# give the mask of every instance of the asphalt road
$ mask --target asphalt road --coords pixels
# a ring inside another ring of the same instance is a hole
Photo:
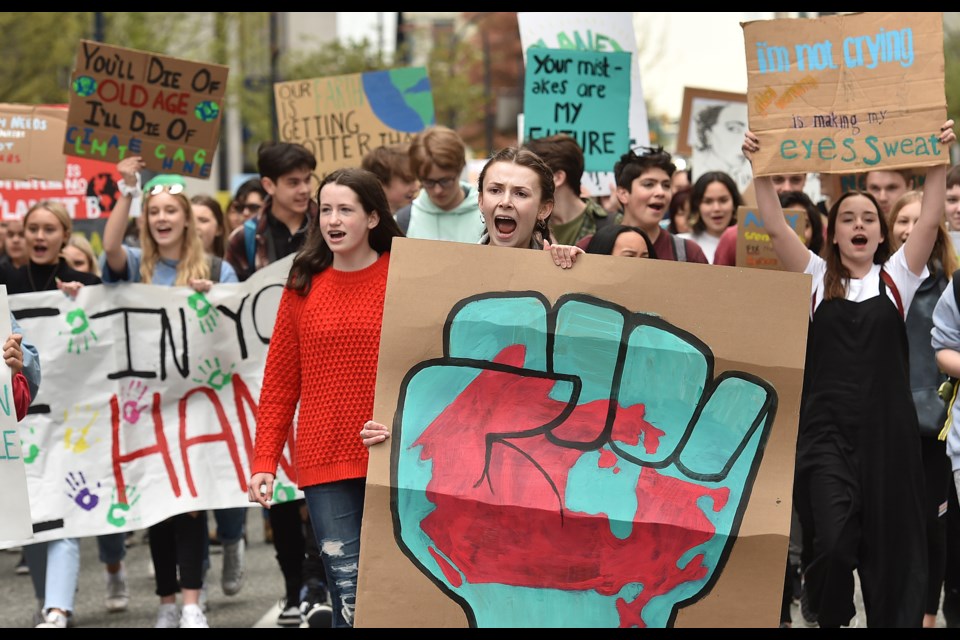
[[[248,509],[247,528],[246,574],[243,588],[238,595],[230,597],[223,595],[220,585],[221,554],[215,553],[211,556],[211,569],[208,574],[208,592],[210,608],[206,615],[210,627],[252,627],[283,628],[276,625],[277,601],[283,594],[283,581],[272,544],[265,542],[260,507]],[[153,628],[160,599],[155,594],[155,581],[149,574],[150,558],[149,547],[143,539],[143,532],[136,532],[135,545],[128,547],[125,561],[130,601],[127,612],[108,613],[104,607],[105,585],[104,569],[98,558],[95,537],[81,540],[81,572],[76,600],[75,622],[77,627],[100,627]],[[0,609],[0,628],[28,628],[33,626],[33,614],[38,609],[30,576],[14,574],[19,554],[2,550],[0,554]],[[216,528],[210,517],[211,530]]]
[[[277,601],[283,594],[283,582],[272,544],[265,542],[260,507],[248,509],[247,526],[246,576],[244,586],[240,593],[232,597],[224,596],[220,586],[221,555],[215,552],[211,557],[208,592],[210,608],[206,615],[210,627],[251,628],[284,628],[276,625]],[[134,544],[127,549],[126,566],[130,603],[126,612],[108,613],[104,607],[105,583],[104,570],[97,556],[97,546],[94,537],[81,540],[81,572],[76,602],[76,627],[105,628],[150,628],[154,626],[159,598],[154,594],[155,582],[149,574],[150,557],[148,545],[143,541],[143,532],[136,532]],[[33,626],[33,617],[37,607],[30,576],[14,574],[20,553],[0,552],[0,628],[28,628]],[[856,595],[858,612],[850,627],[866,627],[859,590]],[[802,619],[798,606],[792,606],[794,629],[811,627]],[[942,612],[938,617],[938,627],[945,627]],[[216,529],[211,516],[210,529]]]

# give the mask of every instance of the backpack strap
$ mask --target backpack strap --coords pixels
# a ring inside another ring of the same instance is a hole
[[[955,301],[959,310],[960,308],[960,268],[953,273],[951,277]]]
[[[687,260],[686,247],[684,239],[671,235],[671,238],[673,242],[676,261],[681,262],[686,262]]]
[[[905,319],[905,312],[900,294],[897,287],[889,273],[885,271],[885,269],[881,268],[880,273],[880,277],[882,281],[891,291],[895,300],[897,307],[902,319]]]
[[[398,225],[405,235],[407,234],[412,210],[412,205],[407,205],[396,211],[395,217]]]
[[[222,259],[213,255],[209,255],[208,258],[211,274],[210,278],[213,282],[218,283],[220,282],[222,267]]]
[[[246,254],[248,266],[251,273],[256,270],[255,266],[256,246],[256,232],[258,217],[254,217],[244,221],[244,237]]]

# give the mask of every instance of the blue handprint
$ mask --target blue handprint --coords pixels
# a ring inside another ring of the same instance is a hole
[[[678,609],[703,597],[717,578],[734,543],[776,409],[777,394],[768,383],[748,374],[729,371],[715,377],[712,351],[700,340],[655,316],[634,313],[603,300],[580,295],[562,297],[554,307],[539,294],[502,294],[465,299],[451,313],[444,331],[444,358],[419,364],[404,377],[393,433],[393,501],[398,542],[420,569],[462,605],[472,626],[578,626],[619,627],[672,625]]]
[[[78,471],[76,475],[72,472],[69,472],[65,480],[70,490],[67,494],[76,504],[86,511],[91,511],[99,504],[99,496],[93,493],[87,485],[87,481],[82,471]],[[100,488],[100,483],[97,483],[96,487]]]

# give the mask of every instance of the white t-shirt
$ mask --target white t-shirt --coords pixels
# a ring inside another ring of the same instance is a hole
[[[929,275],[929,271],[925,266],[921,275],[917,276],[909,269],[901,246],[882,266],[891,277],[899,293],[905,316],[918,288]],[[881,265],[874,264],[866,275],[860,279],[851,279],[847,285],[846,299],[855,302],[861,302],[879,295]],[[812,276],[812,293],[815,297],[817,308],[823,300],[823,283],[827,261],[810,251],[810,260],[804,272]],[[887,286],[887,296],[896,306],[896,300],[891,290]],[[810,311],[812,317],[814,309]]]
[[[677,234],[677,237],[691,240],[697,243],[702,250],[709,262],[713,265],[714,261],[715,252],[719,244],[720,238],[705,232],[701,233],[686,232]]]

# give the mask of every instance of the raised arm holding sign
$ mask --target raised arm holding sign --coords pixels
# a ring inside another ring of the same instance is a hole
[[[921,284],[928,276],[927,266],[944,208],[946,164],[929,167],[920,215],[904,246],[891,255],[890,234],[877,200],[868,193],[852,191],[842,195],[830,209],[824,259],[809,251],[786,223],[771,177],[762,175],[755,180],[758,209],[780,260],[787,269],[812,275],[811,324],[798,440],[794,500],[804,532],[815,532],[804,577],[809,604],[821,627],[847,626],[855,613],[853,569],[859,571],[868,626],[920,626],[924,615],[926,582],[926,537],[924,529],[924,480],[916,411],[912,397],[904,319]],[[946,158],[946,146],[956,141],[951,119],[929,138],[937,143],[932,152]],[[762,153],[759,137],[748,131],[741,149],[752,161]]]

